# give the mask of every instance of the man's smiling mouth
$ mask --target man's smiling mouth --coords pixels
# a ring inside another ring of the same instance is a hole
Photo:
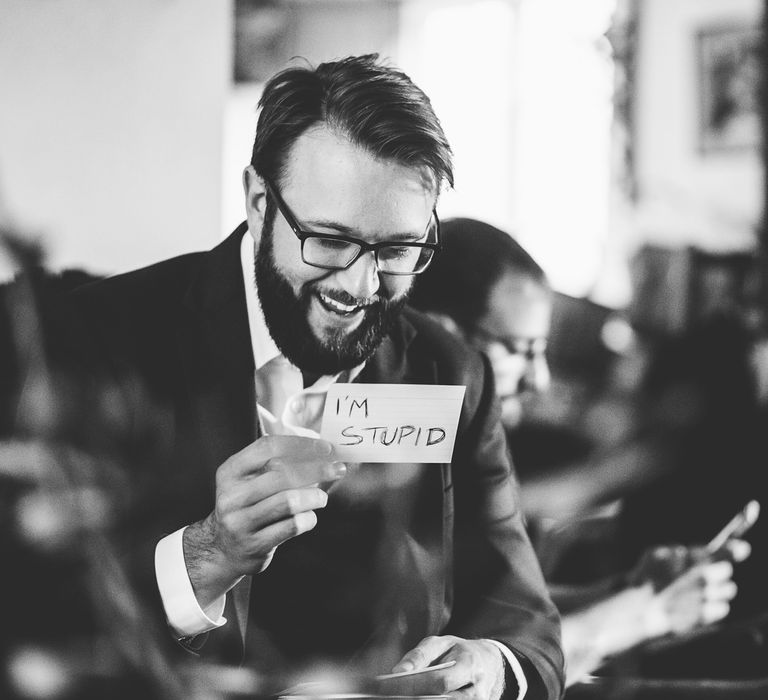
[[[349,304],[341,302],[321,292],[317,292],[317,297],[323,307],[332,312],[344,316],[349,316],[363,310],[368,306],[370,306],[370,302]]]

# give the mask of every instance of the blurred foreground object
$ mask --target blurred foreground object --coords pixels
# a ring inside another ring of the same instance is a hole
[[[6,604],[0,636],[0,698],[107,698],[184,699],[234,697],[246,692],[252,696],[258,689],[257,681],[221,671],[215,674],[170,663],[161,638],[128,581],[115,541],[133,495],[123,472],[129,453],[120,451],[120,434],[126,432],[118,392],[108,385],[95,387],[82,381],[63,304],[64,292],[93,277],[76,271],[54,275],[43,270],[41,252],[8,230],[0,230],[0,243],[19,269],[14,281],[0,287],[0,561],[4,562],[0,597]]]

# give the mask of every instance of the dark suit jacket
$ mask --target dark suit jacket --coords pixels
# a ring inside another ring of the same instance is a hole
[[[386,337],[359,377],[360,382],[463,384],[467,386],[452,464],[401,466],[399,486],[378,482],[372,496],[361,500],[333,493],[314,530],[281,546],[268,570],[254,577],[248,629],[254,662],[273,666],[309,663],[320,656],[385,665],[429,633],[498,639],[517,652],[533,682],[529,697],[560,697],[563,661],[559,643],[559,623],[521,520],[516,490],[488,363],[415,311],[406,310],[396,328]],[[213,505],[215,468],[257,436],[252,356],[239,254],[244,225],[211,252],[189,254],[82,288],[74,298],[75,306],[130,394],[149,392],[152,412],[143,401],[135,417],[156,424],[157,458],[136,466],[136,481],[145,509],[135,517],[135,556],[149,592],[152,588],[152,546],[163,534],[207,515]]]

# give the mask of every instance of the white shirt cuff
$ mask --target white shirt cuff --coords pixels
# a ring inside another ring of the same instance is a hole
[[[158,587],[167,619],[169,625],[179,638],[192,637],[222,626],[228,621],[223,616],[226,596],[221,596],[204,609],[200,607],[195,595],[187,572],[183,549],[183,533],[186,528],[182,528],[158,541],[155,551],[155,570]]]
[[[528,686],[522,666],[512,650],[503,644],[493,639],[488,639],[489,642],[495,645],[499,649],[506,660],[509,664],[516,679],[518,685],[519,691],[517,696],[517,700],[523,700],[527,692]]]

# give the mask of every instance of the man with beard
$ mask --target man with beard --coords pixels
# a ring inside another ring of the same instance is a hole
[[[154,393],[166,456],[140,474],[153,515],[136,523],[155,552],[135,555],[151,572],[151,586],[180,645],[230,661],[242,657],[267,674],[307,675],[322,662],[343,670],[343,676],[414,670],[446,661],[446,666],[395,684],[397,691],[484,699],[558,697],[563,684],[558,619],[522,525],[489,365],[426,318],[403,307],[415,275],[425,270],[441,245],[436,202],[442,185],[453,180],[450,148],[427,97],[404,75],[369,55],[284,71],[265,86],[251,163],[243,172],[247,221],[213,251],[184,256],[96,284],[76,295],[76,306],[124,380],[137,375]],[[452,464],[343,465],[317,433],[327,391],[332,382],[466,385]]]
[[[529,399],[546,390],[550,376],[545,351],[550,331],[554,303],[553,292],[542,268],[511,235],[485,222],[466,218],[446,219],[441,231],[445,250],[435,265],[419,277],[411,298],[412,305],[437,319],[443,326],[489,356],[503,408],[502,418],[514,450]],[[748,544],[732,537],[715,554],[704,552],[703,544],[687,547],[682,545],[649,547],[632,569],[613,576],[570,584],[552,582],[549,589],[562,614],[563,648],[567,667],[566,687],[597,671],[607,661],[652,639],[684,635],[725,618],[736,591],[732,563],[743,561],[750,552]],[[540,551],[550,562],[563,552],[555,539],[543,540]],[[566,516],[556,524],[566,543],[573,544],[573,525]],[[526,509],[526,479],[538,476],[530,467],[521,471],[522,505]],[[556,449],[568,449],[568,440],[551,431],[547,437]],[[589,567],[588,557],[577,557],[578,575],[584,576]],[[608,551],[601,551],[599,559],[605,567],[610,560]],[[557,475],[545,481],[556,486]],[[537,524],[534,512],[528,522]],[[624,668],[628,657],[617,663]],[[582,470],[581,480],[590,478]]]
[[[510,432],[521,424],[526,401],[549,388],[550,374],[546,353],[553,309],[553,292],[544,271],[525,249],[509,234],[483,221],[467,218],[455,218],[445,222],[442,232],[446,252],[415,285],[411,299],[412,306],[425,312],[488,356],[494,372],[496,387],[502,406],[502,422]]]

